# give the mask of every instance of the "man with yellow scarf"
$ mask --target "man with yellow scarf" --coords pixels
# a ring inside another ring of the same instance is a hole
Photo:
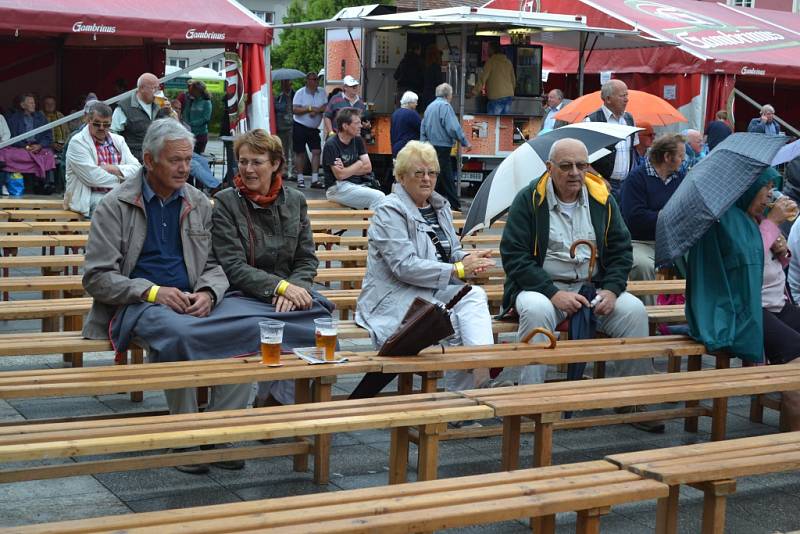
[[[553,143],[546,163],[548,172],[532,182],[517,195],[510,208],[500,247],[502,261],[506,276],[502,315],[517,313],[519,317],[519,337],[541,326],[554,332],[558,324],[585,306],[592,307],[600,330],[612,337],[643,337],[648,335],[648,318],[642,302],[624,290],[632,264],[631,238],[616,202],[610,194],[602,178],[586,172],[589,167],[587,149],[583,143],[574,139],[563,139]],[[651,359],[614,361],[615,376],[647,375],[653,371]],[[531,365],[521,371],[520,384],[543,383],[547,366]],[[590,274],[590,253],[587,246],[577,247],[574,259],[570,257],[570,247],[577,239],[592,242],[597,250],[597,259]],[[577,291],[591,279],[597,288],[597,298],[591,303]],[[664,425],[660,423],[637,423],[638,428],[653,432],[664,432]],[[643,411],[645,407],[629,407],[628,411]],[[540,334],[532,339],[538,341],[544,336]]]

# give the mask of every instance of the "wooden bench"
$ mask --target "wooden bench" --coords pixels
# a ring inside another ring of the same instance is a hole
[[[726,497],[736,491],[736,479],[749,476],[800,470],[800,431],[780,434],[752,437],[607,456],[608,461],[644,477],[651,478],[669,485],[670,491],[667,497],[659,499],[657,513],[657,534],[673,534],[677,532],[679,485],[689,485],[703,492],[704,498],[702,529],[703,534],[723,534],[725,530]]]
[[[618,504],[665,498],[667,486],[623,470],[606,461],[593,461],[559,466],[401,484],[390,486],[208,506],[17,527],[12,531],[29,534],[51,532],[66,534],[134,531],[142,527],[161,532],[227,532],[234,524],[238,530],[268,533],[318,532],[351,534],[362,533],[414,533],[534,517],[551,516],[557,513],[577,511],[577,534],[599,533],[600,518]],[[542,523],[541,534],[555,533],[554,523]]]
[[[41,232],[88,232],[90,225],[90,221],[38,221],[34,222],[20,221],[14,222],[0,222],[0,233],[5,234],[11,233],[18,234],[27,234]]]
[[[160,467],[282,455],[295,456],[295,470],[306,471],[309,453],[315,455],[314,478],[317,483],[328,483],[330,434],[369,429],[391,429],[390,480],[394,483],[403,482],[407,469],[407,444],[403,455],[403,444],[397,444],[398,429],[416,426],[420,434],[419,445],[418,480],[435,479],[438,462],[438,434],[448,422],[492,417],[493,409],[455,393],[436,393],[329,402],[318,402],[274,407],[189,414],[103,419],[88,421],[0,426],[0,464],[59,458],[80,458],[80,462],[52,465],[11,467],[0,471],[0,483]],[[305,438],[312,436],[314,442],[287,443],[185,452],[176,454],[158,452],[152,455],[106,459],[88,459],[87,456],[136,452],[278,438]]]
[[[84,218],[82,214],[70,210],[58,209],[14,209],[10,210],[0,211],[1,218],[6,220],[13,221],[42,220],[83,220]]]
[[[63,210],[63,199],[41,198],[0,198],[0,210],[19,209],[48,209]]]
[[[514,469],[518,466],[521,417],[530,417],[536,424],[534,439],[534,466],[550,465],[551,459],[553,427],[561,421],[561,412],[594,409],[607,409],[635,405],[649,405],[667,402],[693,402],[713,398],[711,409],[694,405],[683,408],[634,413],[604,415],[582,418],[584,424],[618,424],[678,417],[691,418],[710,415],[712,441],[724,440],[726,430],[727,398],[733,396],[750,395],[800,389],[800,369],[793,366],[771,366],[746,368],[709,370],[705,371],[553,383],[463,392],[465,396],[486,404],[495,410],[495,415],[503,418],[503,465],[505,469]],[[568,423],[575,426],[577,419],[573,418]]]

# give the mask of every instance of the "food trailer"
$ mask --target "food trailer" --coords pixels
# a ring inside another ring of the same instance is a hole
[[[347,74],[361,80],[361,95],[370,113],[371,131],[365,138],[376,175],[382,178],[391,168],[390,116],[398,106],[400,95],[393,75],[411,43],[419,43],[423,49],[434,43],[442,53],[442,79],[451,85],[454,91],[452,103],[473,148],[468,152],[462,152],[459,146],[454,147],[460,184],[477,187],[505,156],[539,131],[544,112],[542,57],[543,46],[555,46],[579,51],[580,67],[588,53],[595,49],[621,49],[675,44],[643,36],[634,31],[587,27],[585,16],[467,7],[461,7],[397,13],[392,6],[369,5],[343,9],[332,19],[283,25],[278,27],[325,29],[325,85],[330,90],[340,85]],[[516,78],[515,93],[509,115],[491,115],[486,112],[486,97],[473,92],[488,56],[490,42],[498,43],[514,66]]]

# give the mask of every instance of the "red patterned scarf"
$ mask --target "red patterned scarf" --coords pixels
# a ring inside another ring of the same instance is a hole
[[[272,204],[278,197],[282,184],[282,178],[281,174],[274,174],[270,187],[266,195],[263,195],[246,187],[242,179],[238,174],[234,179],[234,184],[241,193],[249,200],[261,207],[266,207]]]

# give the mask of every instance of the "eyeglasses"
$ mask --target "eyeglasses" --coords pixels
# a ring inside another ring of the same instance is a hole
[[[306,80],[316,80],[319,78],[315,76],[310,76],[306,78],[308,79]]]
[[[430,177],[434,179],[438,178],[439,172],[440,171],[426,170],[417,170],[413,173],[416,179],[422,179],[426,174]]]
[[[94,121],[90,123],[94,128],[99,129],[109,129],[111,126],[111,122],[100,122]]]
[[[580,172],[586,171],[589,166],[589,162],[562,162],[556,164],[559,169],[563,172],[568,172],[572,171],[573,167]]]
[[[255,168],[261,167],[268,163],[269,160],[251,160],[241,159],[237,161],[240,168],[246,168],[251,165]]]

